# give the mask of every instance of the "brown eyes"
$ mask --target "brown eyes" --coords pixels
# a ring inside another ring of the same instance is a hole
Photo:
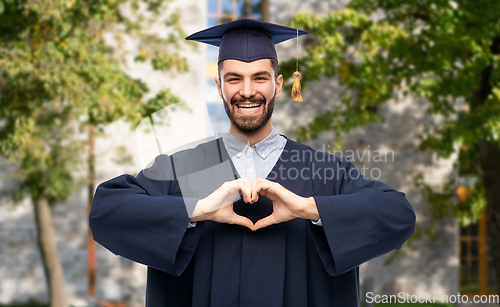
[[[255,80],[260,81],[265,81],[269,80],[268,78],[264,77],[259,77],[255,78]],[[230,78],[232,79],[228,79],[225,81],[230,82],[240,81],[242,79],[236,78]]]

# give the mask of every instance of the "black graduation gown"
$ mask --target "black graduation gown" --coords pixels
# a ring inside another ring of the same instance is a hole
[[[146,307],[177,306],[324,306],[351,307],[360,306],[358,265],[398,248],[414,233],[415,214],[404,194],[379,181],[372,181],[361,175],[348,158],[339,158],[288,139],[282,155],[267,178],[304,197],[314,196],[323,226],[315,226],[308,220],[297,219],[255,231],[236,225],[221,224],[209,221],[200,222],[193,228],[187,228],[189,217],[176,180],[153,180],[142,171],[137,177],[123,175],[103,183],[97,188],[89,219],[94,239],[113,253],[148,266]],[[257,203],[250,205],[240,200],[234,203],[234,211],[255,221],[272,213],[272,202],[261,195]],[[182,153],[179,161],[185,160],[187,165],[203,165],[210,162],[190,159],[193,153],[207,153],[215,147],[219,152],[213,160],[228,158],[219,140]],[[172,172],[171,166],[173,159],[163,156],[163,160],[157,159],[152,168],[162,172]],[[197,201],[185,198],[186,202]],[[178,162],[174,169],[181,167]]]

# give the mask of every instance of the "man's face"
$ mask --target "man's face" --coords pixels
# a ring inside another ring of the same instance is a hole
[[[262,59],[251,62],[245,62],[234,60],[225,60],[220,74],[221,81],[216,77],[217,86],[227,114],[233,126],[243,133],[251,133],[257,131],[268,124],[273,112],[275,99],[281,92],[283,82],[283,78],[281,75],[274,79],[274,72],[269,59]]]

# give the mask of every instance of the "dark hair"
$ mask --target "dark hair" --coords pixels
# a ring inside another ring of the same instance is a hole
[[[279,75],[278,70],[278,61],[274,59],[268,59],[271,61],[271,65],[274,71],[274,78],[276,79],[278,76]],[[221,80],[220,75],[220,73],[223,67],[223,62],[225,61],[220,61],[218,64],[218,74],[219,80]]]

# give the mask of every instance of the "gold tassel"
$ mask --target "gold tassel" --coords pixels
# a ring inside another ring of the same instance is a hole
[[[297,53],[296,72],[293,73],[294,80],[292,88],[292,99],[293,101],[302,102],[303,100],[300,93],[301,89],[300,79],[301,75],[301,74],[298,70],[298,40],[299,34],[297,28]]]
[[[300,79],[301,75],[302,74],[298,71],[297,71],[293,73],[294,80],[292,88],[292,99],[293,101],[302,102],[303,100],[300,93],[301,89]]]

